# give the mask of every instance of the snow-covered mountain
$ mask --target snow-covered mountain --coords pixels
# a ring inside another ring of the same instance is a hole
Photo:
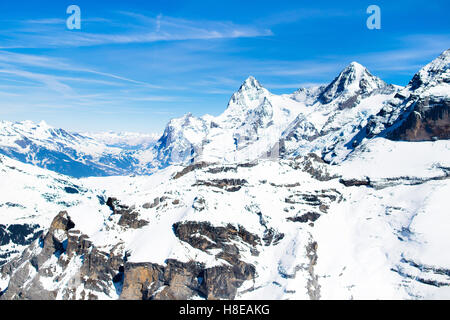
[[[155,135],[132,133],[98,133],[80,134],[51,127],[43,121],[37,124],[30,121],[14,122],[0,121],[0,153],[23,162],[28,163],[60,173],[74,177],[101,176],[134,174],[140,172],[140,161],[135,157],[136,152],[152,148],[155,142]]]
[[[437,58],[416,73],[408,85],[403,89],[392,99],[385,102],[383,108],[375,115],[370,117],[365,132],[368,137],[372,137],[376,135],[382,135],[394,139],[400,140],[419,141],[437,139],[450,139],[450,133],[449,119],[450,105],[450,49],[444,52]]]
[[[355,96],[360,94],[363,95],[367,95],[378,89],[384,89],[387,85],[384,81],[374,76],[363,66],[356,62],[352,62],[319,94],[319,99],[323,104],[327,104],[338,99],[344,104],[351,104],[354,103]],[[347,107],[346,105],[342,107]]]
[[[61,173],[77,177],[134,174],[149,174],[173,164],[188,164],[196,161],[223,162],[231,163],[254,160],[260,158],[287,156],[295,156],[313,151],[320,153],[329,139],[342,140],[342,131],[345,126],[347,131],[354,131],[364,119],[380,110],[382,101],[392,98],[397,89],[370,74],[365,68],[356,63],[350,63],[329,86],[309,89],[300,89],[291,95],[276,95],[269,92],[254,77],[249,77],[231,98],[225,111],[217,117],[208,115],[198,118],[189,113],[183,117],[171,120],[160,138],[153,134],[121,133],[71,133],[61,129],[52,128],[44,122],[37,124],[27,121],[16,123],[1,121],[0,136],[0,152],[19,161],[30,163]],[[320,137],[325,137],[315,143],[311,145],[311,141]],[[332,131],[336,137],[329,138]]]
[[[322,153],[331,152],[327,149],[339,144],[345,144],[350,135],[356,133],[366,119],[380,110],[384,101],[393,97],[400,88],[385,83],[359,64],[353,62],[341,72],[330,85],[316,88],[301,89],[290,95],[276,95],[269,92],[254,77],[249,77],[231,98],[225,112],[215,118],[208,115],[201,118],[194,117],[190,114],[182,118],[173,120],[169,123],[163,136],[155,147],[158,162],[155,166],[164,167],[172,163],[185,164],[196,161],[235,163],[263,158],[293,157],[312,152]]]
[[[448,114],[448,68],[449,50],[418,72],[405,88],[387,84],[356,62],[349,64],[329,85],[305,89],[301,88],[292,94],[276,95],[269,92],[254,77],[249,77],[231,98],[225,111],[217,117],[206,115],[199,118],[189,113],[180,118],[172,119],[167,125],[162,136],[158,140],[156,135],[128,133],[76,134],[48,127],[45,123],[36,125],[29,122],[16,123],[2,122],[0,134],[0,152],[21,161],[73,176],[96,176],[134,174],[149,174],[173,164],[187,164],[200,161],[228,163],[236,163],[264,158],[289,158],[314,152],[328,162],[338,163],[344,160],[363,139],[370,139],[390,127],[390,131],[399,127],[391,136],[407,138],[406,126],[420,125],[429,129],[430,124],[418,121],[419,114],[426,117],[437,117],[446,120],[440,113]],[[418,133],[416,139],[439,137],[447,138],[448,130],[431,133],[424,129]]]
[[[393,97],[400,88],[386,83],[373,75],[364,67],[354,61],[342,71],[331,84],[316,91],[316,100],[310,100],[310,107],[306,112],[299,114],[285,131],[282,138],[286,156],[296,156],[314,152],[323,157],[326,161],[333,162],[342,161],[353,149],[356,145],[351,141],[371,115],[375,114],[381,109],[383,102]]]
[[[72,178],[37,167],[40,163],[25,164],[0,154],[0,299],[421,299],[450,298],[450,259],[445,253],[450,244],[448,206],[445,199],[450,190],[450,122],[448,116],[450,96],[449,49],[417,73],[404,89],[386,84],[357,63],[351,63],[327,86],[299,90],[289,95],[273,95],[251,76],[232,97],[224,113],[216,117],[208,115],[199,118],[190,114],[170,121],[160,139],[146,148],[131,151],[138,172],[153,172],[148,176],[129,176]],[[59,133],[42,125],[8,123],[2,140],[17,144],[18,132],[28,132],[29,145],[68,145],[71,139],[85,139],[103,153],[106,147],[123,154],[123,150],[81,135]]]

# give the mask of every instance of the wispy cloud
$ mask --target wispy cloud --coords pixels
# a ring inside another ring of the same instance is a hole
[[[449,48],[450,40],[450,34],[411,34],[397,38],[400,49],[395,49],[372,52],[356,55],[351,58],[365,64],[370,65],[370,69],[374,71],[395,72],[404,72],[412,75],[425,65],[435,58],[445,50]]]
[[[21,21],[25,24],[50,24],[48,25],[57,24],[64,24],[65,22],[65,20],[64,19],[56,18],[49,18],[47,19],[43,19],[29,20]]]
[[[23,27],[12,31],[8,30],[7,47],[32,48],[75,47],[94,46],[116,44],[149,43],[167,41],[226,39],[258,37],[274,35],[270,29],[257,27],[250,25],[239,25],[231,22],[211,21],[196,21],[160,15],[153,17],[148,17],[141,14],[130,12],[119,12],[125,16],[132,17],[129,22],[123,24],[123,30],[115,30],[107,33],[93,32],[83,29],[79,32],[68,31],[61,27],[65,20],[54,18],[22,21]],[[94,21],[102,21],[101,17],[100,18],[84,19],[81,22]],[[6,35],[4,30],[3,35]]]
[[[28,67],[38,67],[50,70],[68,71],[75,72],[86,73],[131,83],[147,87],[149,88],[160,89],[160,86],[141,81],[136,80],[110,73],[99,71],[84,67],[78,66],[72,62],[63,59],[44,56],[40,56],[28,54],[23,54],[6,51],[0,51],[0,62],[4,62],[18,66],[18,65]]]
[[[337,71],[339,67],[340,63],[338,62],[326,62],[320,63],[312,61],[291,61],[276,65],[272,67],[267,68],[263,68],[261,72],[264,73],[279,76],[314,76],[319,77],[329,73]]]
[[[49,75],[38,73],[21,70],[16,69],[12,69],[0,68],[0,74],[6,74],[13,75],[19,77],[37,81],[45,85],[49,89],[56,92],[63,94],[74,94],[73,89],[69,85],[65,84],[57,79],[56,77]]]
[[[24,26],[27,27],[35,25],[63,25],[67,24],[65,19],[57,18],[43,18],[41,19],[34,19],[18,21],[15,22],[19,23]],[[111,23],[113,22],[109,19],[97,17],[93,17],[95,18],[84,18],[82,19],[83,23],[92,23],[96,22],[101,23]]]
[[[308,20],[322,18],[341,18],[348,17],[361,14],[361,10],[347,10],[335,8],[325,8],[307,8],[297,9],[275,13],[263,19],[258,20],[258,23],[273,26],[282,24],[286,24],[295,23],[302,20]]]

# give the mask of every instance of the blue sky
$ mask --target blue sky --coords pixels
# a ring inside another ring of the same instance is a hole
[[[190,112],[198,116],[205,114],[218,115],[224,110],[231,95],[250,74],[254,76],[273,93],[290,93],[299,88],[330,82],[350,61],[357,61],[365,66],[374,74],[391,83],[405,85],[417,70],[450,47],[449,1],[402,1],[251,1],[146,1],[18,0],[0,2],[0,119],[16,121],[24,120],[45,121],[54,126],[80,131],[124,131],[161,132],[169,119]],[[73,3],[81,8],[81,30],[68,30],[66,26],[66,9]],[[370,30],[366,27],[367,7],[376,3],[381,9],[381,30]]]

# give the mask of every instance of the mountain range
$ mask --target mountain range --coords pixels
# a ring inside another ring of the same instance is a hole
[[[387,84],[353,61],[328,85],[296,90],[293,94],[274,95],[252,77],[246,79],[221,115],[196,117],[191,114],[169,121],[162,135],[74,133],[27,121],[16,123],[0,121],[0,299],[392,299],[450,298],[450,258],[444,252],[450,245],[448,212],[445,197],[449,193],[450,157],[450,49],[417,72],[405,87]]]
[[[448,128],[412,133],[408,126],[419,125],[415,122],[413,109],[422,109],[417,113],[432,112],[445,112],[446,86],[449,72],[446,68],[449,54],[447,50],[438,58],[418,72],[406,87],[391,85],[374,76],[363,66],[355,62],[348,65],[329,85],[298,90],[292,94],[276,95],[269,92],[254,77],[249,77],[231,98],[225,111],[217,117],[208,115],[198,118],[189,113],[182,117],[170,120],[159,140],[156,134],[117,133],[73,133],[50,127],[44,122],[37,124],[27,121],[16,123],[0,122],[0,152],[14,159],[74,177],[105,176],[135,174],[149,174],[173,164],[187,164],[197,161],[231,163],[256,160],[269,154],[286,158],[303,155],[314,152],[328,162],[339,162],[344,160],[363,139],[369,139],[381,134],[389,134],[395,139],[431,140],[435,137],[448,139]],[[431,111],[426,111],[430,104],[434,106]]]

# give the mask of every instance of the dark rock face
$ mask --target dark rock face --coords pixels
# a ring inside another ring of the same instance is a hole
[[[283,239],[284,239],[285,234],[281,233],[278,232],[272,228],[267,228],[266,226],[266,230],[262,239],[265,245],[268,246],[272,245],[276,245]]]
[[[337,178],[337,176],[333,176],[329,173],[327,168],[328,166],[324,160],[314,153],[310,153],[304,157],[300,157],[295,159],[295,161],[290,164],[293,169],[305,171],[310,174],[314,178],[319,181],[328,181]]]
[[[247,182],[245,179],[216,179],[214,180],[206,181],[202,181],[200,180],[195,183],[194,186],[198,186],[202,185],[210,187],[214,187],[219,188],[225,190],[229,192],[235,192],[240,190]]]
[[[309,212],[297,217],[290,217],[286,219],[293,222],[299,222],[304,223],[311,222],[315,222],[321,215],[315,212]]]
[[[40,227],[38,225],[34,225],[22,224],[24,225],[16,224],[10,225],[8,226],[0,224],[0,246],[9,244],[11,242],[15,244],[22,245],[28,245],[38,238],[42,232],[35,232]]]
[[[154,199],[152,203],[145,203],[143,206],[144,209],[149,209],[154,208],[161,204],[162,203],[169,198],[166,197],[164,196],[162,197],[158,197]]]
[[[333,188],[329,189],[317,190],[311,193],[306,193],[296,192],[285,198],[285,202],[290,205],[283,210],[288,213],[294,211],[298,211],[294,216],[290,216],[286,218],[287,221],[303,223],[309,223],[312,227],[314,222],[320,218],[324,214],[328,213],[333,202],[339,203],[345,199],[340,192]],[[296,207],[300,204],[300,208]],[[308,207],[305,209],[305,205]]]
[[[343,185],[347,187],[356,186],[371,186],[371,182],[369,178],[367,178],[363,180],[353,179],[340,179],[339,182],[343,184]]]
[[[192,222],[176,223],[173,227],[175,235],[181,240],[195,248],[206,252],[211,249],[222,249],[215,257],[227,261],[232,266],[219,266],[207,268],[202,264],[192,261],[185,263],[171,259],[167,260],[165,266],[152,263],[126,263],[125,266],[123,290],[120,299],[131,300],[186,299],[194,297],[200,297],[208,299],[233,299],[242,283],[255,277],[255,267],[240,260],[239,248],[230,242],[231,240],[240,241],[253,248],[260,243],[259,237],[250,233],[241,227],[237,228],[230,225],[223,227],[215,227],[207,222]]]
[[[213,300],[216,299],[234,299],[238,288],[241,286],[244,281],[253,279],[255,276],[255,266],[241,262],[232,267],[222,266],[206,269],[203,275],[204,276],[201,289],[207,299]]]
[[[250,162],[248,163],[240,163],[235,165],[219,166],[212,167],[207,169],[208,174],[209,173],[216,174],[228,172],[237,172],[238,170],[238,168],[250,168],[254,167],[259,163],[255,162]]]
[[[148,225],[148,221],[138,219],[139,217],[139,212],[133,207],[129,207],[120,203],[120,201],[115,198],[108,198],[106,204],[110,208],[114,214],[120,215],[121,217],[118,224],[125,227],[129,227],[134,229],[138,229]]]
[[[227,249],[233,251],[230,247],[229,242],[233,239],[242,241],[253,247],[260,244],[260,240],[258,236],[251,233],[241,226],[237,229],[231,225],[224,227],[215,227],[206,222],[202,222],[188,221],[190,222],[177,223],[172,226],[175,234],[179,239],[188,243],[193,247],[204,251],[211,249]],[[198,237],[197,234],[204,236],[205,237]]]
[[[450,111],[450,99],[443,99],[427,98],[425,99],[421,99],[416,102],[412,110],[404,121],[400,123],[398,127],[388,133],[387,137],[393,140],[416,141],[428,141],[442,139],[450,139],[450,119],[449,115]]]
[[[320,290],[319,277],[315,273],[315,267],[317,263],[318,257],[317,252],[318,246],[317,242],[313,241],[306,245],[307,255],[309,262],[308,269],[309,277],[307,285],[308,294],[311,300],[319,300],[321,296],[320,295]]]
[[[11,243],[20,246],[28,246],[34,241],[42,235],[42,231],[40,225],[17,224],[13,224],[8,226],[0,224],[0,246],[11,244]],[[11,255],[16,253],[19,251],[10,251],[0,255],[0,266],[4,264]]]
[[[233,267],[225,266],[206,268],[202,265],[192,261],[185,263],[170,259],[166,261],[166,267],[151,263],[127,263],[125,266],[125,273],[123,290],[120,298],[124,300],[185,300],[194,297],[199,297],[211,300],[220,299],[233,299],[238,289],[244,281],[253,279],[255,275],[254,266],[241,262]]]
[[[199,288],[201,283],[199,279],[202,267],[194,262],[184,263],[174,260],[168,260],[165,267],[151,263],[126,263],[124,270],[124,281],[123,288],[120,299],[125,300],[158,300],[181,299],[187,299],[191,297],[200,295]]]
[[[341,110],[349,109],[355,107],[358,102],[358,95],[354,95],[356,96],[352,96],[343,102],[339,104],[339,105],[338,109]]]
[[[314,193],[296,193],[292,194],[285,198],[285,202],[289,204],[305,204],[312,207],[316,207],[325,214],[329,207],[330,203],[335,201],[340,202],[343,198],[340,192],[334,189],[328,189],[326,190],[317,191]]]
[[[183,170],[179,172],[172,178],[177,179],[178,179],[187,174],[195,170],[207,167],[208,165],[208,163],[204,162],[200,162],[188,166],[183,169]]]

